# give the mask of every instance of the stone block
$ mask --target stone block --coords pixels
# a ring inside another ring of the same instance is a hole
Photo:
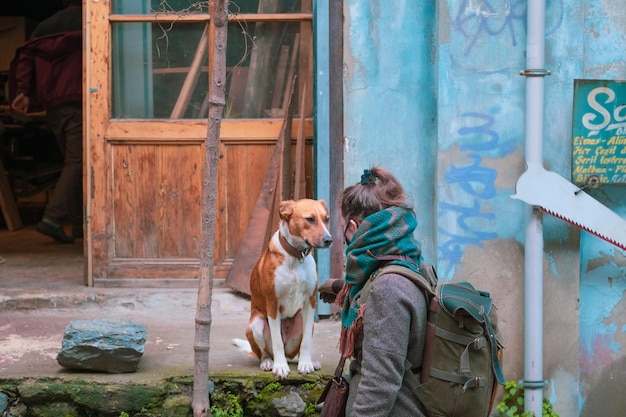
[[[64,334],[61,350],[57,356],[58,363],[65,368],[80,370],[97,371],[111,373],[123,373],[136,372],[139,362],[144,351],[144,346],[147,336],[147,330],[145,325],[123,320],[74,320],[69,323]]]

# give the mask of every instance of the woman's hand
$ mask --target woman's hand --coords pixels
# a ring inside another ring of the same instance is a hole
[[[335,300],[337,295],[342,288],[344,284],[342,279],[338,279],[328,278],[318,289],[320,295],[320,299],[326,303],[333,304]]]

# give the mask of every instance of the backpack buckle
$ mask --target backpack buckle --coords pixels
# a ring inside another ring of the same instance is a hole
[[[468,379],[466,383],[464,385],[462,390],[463,394],[467,389],[468,388],[484,388],[485,386],[485,378],[483,377],[478,376],[473,378]]]
[[[486,338],[481,336],[474,339],[473,344],[473,349],[476,350],[480,350],[486,347],[487,343]]]

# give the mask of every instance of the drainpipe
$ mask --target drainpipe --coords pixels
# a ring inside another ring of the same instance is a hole
[[[328,250],[316,251],[319,283],[320,285],[330,277],[337,278],[343,277],[343,231],[339,220],[341,216],[340,205],[341,193],[344,185],[343,180],[343,1],[314,1],[314,28],[315,44],[314,77],[316,95],[315,100],[315,161],[316,173],[315,198],[325,199],[328,204],[331,220],[330,230],[334,243]],[[330,304],[317,302],[317,316],[328,316],[333,312]]]
[[[542,415],[543,389],[547,383],[543,379],[543,261],[544,257],[543,226],[542,211],[537,207],[527,205],[525,219],[526,223],[525,244],[525,299],[524,303],[525,313],[525,338],[524,347],[525,351],[524,378],[523,382],[525,411],[533,411],[537,417]],[[545,0],[529,0],[527,8],[527,30],[526,69],[519,74],[526,77],[525,134],[525,156],[528,170],[541,169],[543,165],[544,88],[544,77],[550,73],[544,69],[545,41]]]
[[[327,203],[331,202],[329,185],[332,177],[330,166],[330,119],[329,96],[331,92],[329,85],[329,42],[330,34],[329,23],[330,15],[328,2],[314,1],[314,8],[313,28],[314,40],[313,80],[315,93],[314,102],[314,150],[315,182],[314,199],[324,199]],[[323,284],[331,275],[331,257],[330,250],[320,250],[315,252],[318,273],[319,285]],[[331,312],[331,304],[322,303],[319,299],[316,305],[316,322],[320,316],[329,316]],[[335,219],[334,214],[331,210],[331,219]],[[333,205],[329,203],[329,209],[332,209]],[[337,239],[331,248],[337,245]],[[331,230],[331,236],[335,237]]]

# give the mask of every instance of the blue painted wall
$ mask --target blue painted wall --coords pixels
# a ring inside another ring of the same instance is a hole
[[[433,2],[406,0],[393,2],[393,7],[388,0],[345,2],[345,18],[344,45],[345,53],[344,106],[345,117],[344,124],[344,176],[347,183],[356,183],[364,169],[374,165],[381,165],[393,170],[413,196],[415,207],[420,219],[418,234],[431,238],[434,230],[436,192],[435,188],[437,135],[436,130],[436,84],[434,51],[435,9]],[[436,255],[433,239],[424,239],[423,251],[426,259],[434,260]]]
[[[525,171],[524,134],[525,79],[518,74],[526,65],[526,0],[387,0],[371,1],[345,0],[344,68],[345,185],[357,182],[363,169],[378,163],[394,171],[414,198],[421,224],[418,232],[427,260],[436,263],[442,281],[467,279],[492,292],[499,306],[505,345],[506,379],[522,379],[524,355],[523,312],[525,203],[511,198],[518,178]],[[626,387],[626,361],[624,357],[626,318],[623,296],[626,285],[626,258],[622,251],[556,218],[544,217],[544,377],[549,383],[544,393],[561,416],[621,416],[626,400],[617,387]],[[621,2],[549,0],[546,5],[546,67],[552,74],[545,78],[545,118],[543,152],[545,168],[570,179],[573,79],[625,79],[626,14]],[[606,186],[591,194],[626,218],[626,191],[623,186]]]

